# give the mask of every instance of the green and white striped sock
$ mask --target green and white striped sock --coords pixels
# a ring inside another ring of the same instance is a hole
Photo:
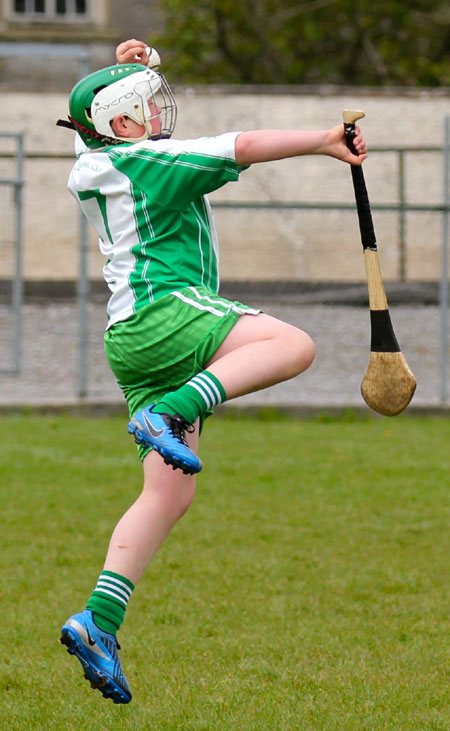
[[[194,423],[196,419],[207,411],[222,403],[226,400],[226,393],[222,385],[215,375],[206,370],[199,373],[176,391],[170,393],[164,396],[162,400],[153,408],[156,413],[162,413],[177,414],[184,418],[190,424]]]
[[[131,581],[117,573],[105,570],[100,575],[96,586],[87,604],[86,608],[92,610],[96,624],[101,629],[112,634],[116,634],[123,621],[128,602],[134,589],[134,585]]]

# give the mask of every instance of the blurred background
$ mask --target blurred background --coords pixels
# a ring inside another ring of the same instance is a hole
[[[364,108],[367,117],[360,122],[371,153],[364,167],[393,324],[402,349],[419,382],[411,409],[447,409],[449,394],[448,293],[450,8],[447,2],[382,0],[375,5],[365,0],[246,1],[182,0],[122,3],[115,0],[1,0],[0,5],[0,218],[0,406],[49,405],[123,405],[122,397],[107,366],[103,351],[107,290],[102,279],[102,262],[94,233],[87,228],[65,186],[73,160],[73,134],[54,123],[67,115],[69,90],[84,74],[115,62],[114,50],[118,42],[134,36],[155,46],[162,56],[162,70],[175,92],[179,110],[176,137],[183,138],[256,128],[324,129],[340,123],[342,108]],[[349,167],[328,158],[311,157],[255,166],[242,174],[240,181],[211,195],[221,246],[222,294],[251,304],[307,330],[317,342],[317,358],[311,369],[297,380],[238,400],[240,405],[272,405],[304,410],[361,407],[359,385],[368,361],[370,332],[363,260]]]

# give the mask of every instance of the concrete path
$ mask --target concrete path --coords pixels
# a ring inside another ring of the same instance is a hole
[[[0,407],[24,406],[101,405],[120,405],[124,403],[104,356],[102,339],[105,322],[104,304],[89,304],[89,328],[88,393],[82,400],[78,397],[79,379],[78,314],[76,303],[63,302],[54,304],[24,305],[24,340],[22,373],[18,375],[0,373]],[[247,299],[248,304],[261,306],[266,312],[305,329],[315,340],[317,348],[316,360],[308,372],[297,378],[266,390],[237,399],[232,404],[242,406],[269,406],[295,407],[300,410],[352,407],[364,407],[359,388],[369,357],[369,316],[367,307],[324,304],[290,304],[278,301],[256,302]],[[416,305],[391,307],[391,315],[397,336],[406,358],[418,381],[416,394],[410,407],[435,408],[450,405],[440,403],[440,327],[439,308],[434,305]],[[10,353],[8,312],[0,307],[0,362],[7,365]]]

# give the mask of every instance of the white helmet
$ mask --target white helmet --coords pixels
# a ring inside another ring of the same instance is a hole
[[[157,139],[171,137],[175,126],[177,112],[176,103],[171,90],[163,75],[140,64],[118,64],[104,68],[90,74],[79,81],[72,90],[69,101],[69,121],[57,120],[58,125],[75,129],[89,149],[97,149],[123,142],[134,142],[146,139]],[[117,137],[111,127],[111,121],[120,113],[145,126],[145,133],[139,139]],[[151,123],[158,118],[158,124]]]
[[[176,121],[176,104],[171,90],[163,75],[148,68],[121,76],[121,65],[115,67],[117,80],[100,89],[94,96],[90,110],[92,122],[98,134],[129,142],[136,142],[150,138],[155,139],[171,137]],[[128,138],[118,137],[112,132],[111,123],[115,116],[123,114],[138,123],[145,126],[146,131],[140,138]],[[158,132],[153,131],[151,122],[155,119],[159,119]]]

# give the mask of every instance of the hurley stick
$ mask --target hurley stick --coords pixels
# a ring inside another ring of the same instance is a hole
[[[404,410],[411,400],[416,388],[416,380],[407,363],[400,349],[393,329],[381,273],[377,247],[370,206],[362,167],[351,165],[351,171],[357,208],[361,238],[364,254],[369,297],[371,332],[371,349],[369,363],[361,384],[361,393],[368,406],[385,416],[393,416]],[[366,115],[362,110],[344,110],[343,117],[346,139],[349,149],[356,154],[353,144],[355,133],[355,122]]]

